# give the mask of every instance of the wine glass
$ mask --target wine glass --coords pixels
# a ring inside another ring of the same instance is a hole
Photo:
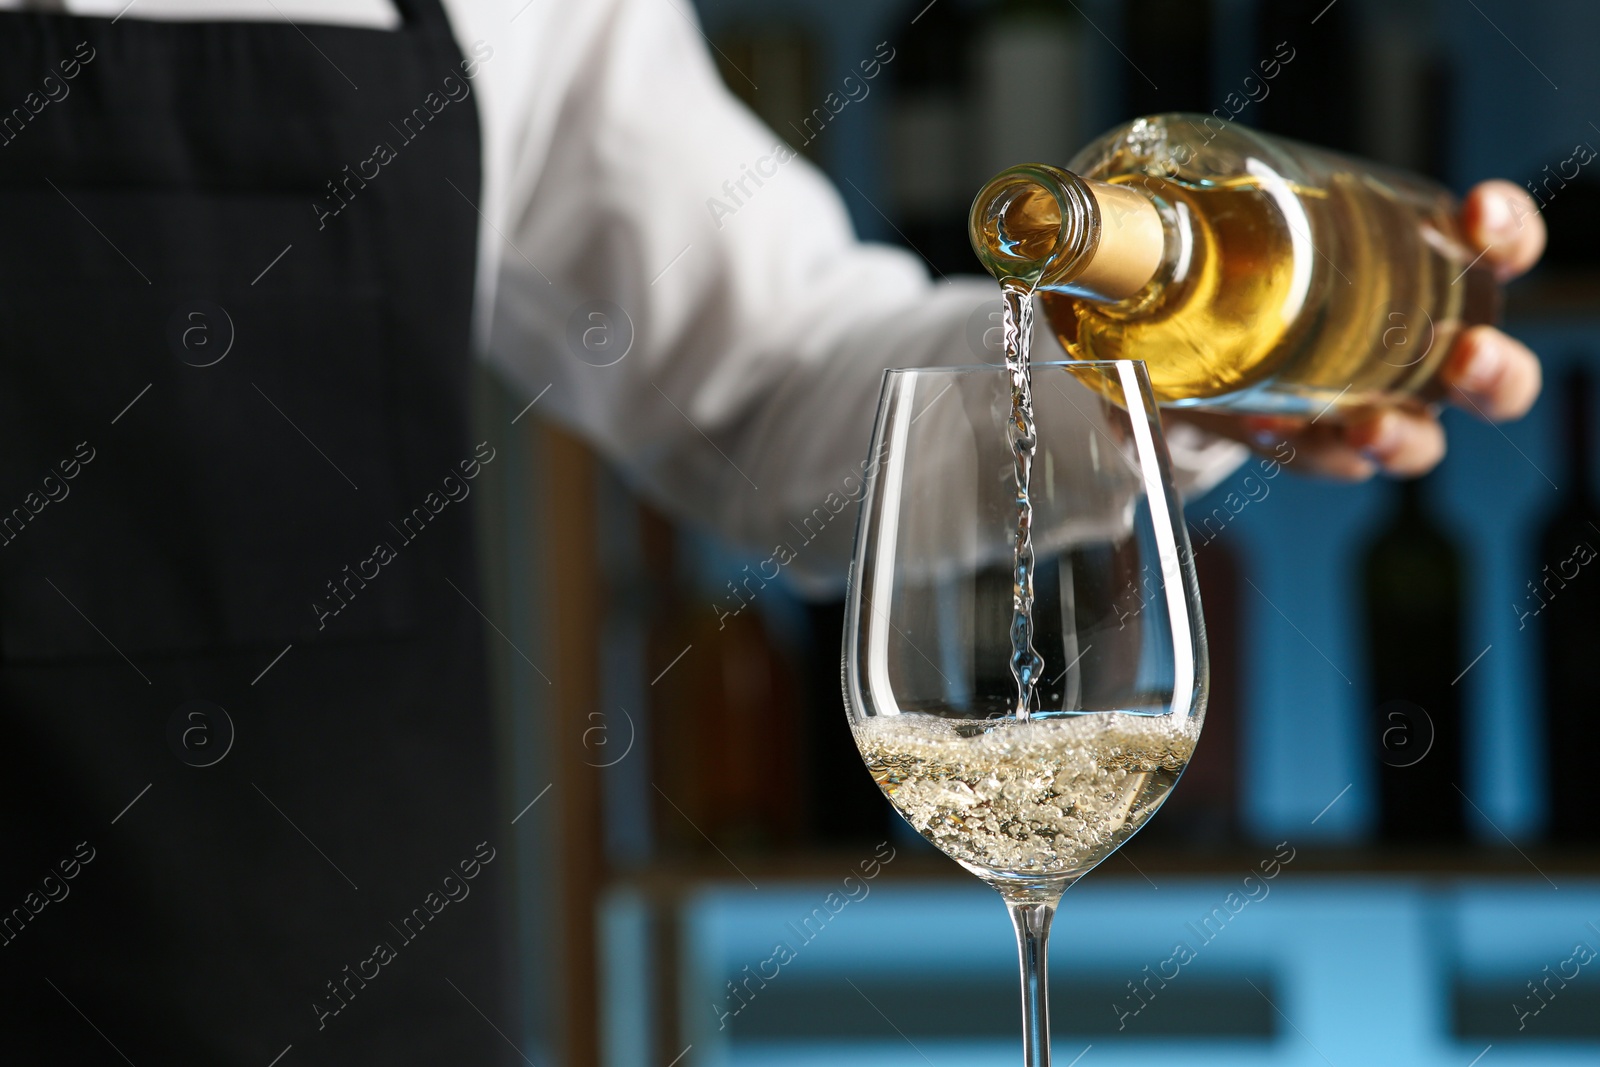
[[[888,371],[882,386],[856,539],[847,606],[843,680],[851,730],[870,772],[901,815],[933,844],[1001,893],[1017,931],[1022,974],[1025,1064],[1048,1067],[1046,952],[1049,926],[1063,891],[1127,840],[1165,800],[1194,751],[1209,688],[1205,637],[1190,549],[1159,420],[1143,362],[1033,363],[1034,454],[1028,489],[1032,504],[1032,644],[1037,684],[1023,706],[1014,662],[1018,567],[1018,470],[1007,429],[1013,395],[1007,372],[996,366]]]

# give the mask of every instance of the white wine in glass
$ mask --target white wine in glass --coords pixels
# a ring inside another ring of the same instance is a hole
[[[1064,889],[1126,842],[1164,801],[1193,753],[1208,693],[1205,639],[1192,560],[1159,420],[1142,362],[1034,363],[1028,464],[1020,467],[1014,438],[1012,378],[999,367],[889,371],[880,401],[852,568],[844,648],[844,687],[853,735],[872,775],[901,815],[928,840],[1002,894],[1017,930],[1022,970],[1025,1063],[1030,1067],[1049,1064],[1045,949],[1050,922]]]

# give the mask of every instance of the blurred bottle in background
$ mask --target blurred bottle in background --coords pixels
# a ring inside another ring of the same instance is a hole
[[[966,214],[973,195],[991,173],[1020,159],[1066,159],[1087,137],[1083,21],[1068,0],[1000,0],[990,3],[913,0],[902,9],[905,29],[895,40],[896,58],[885,70],[888,84],[884,167],[887,180],[887,210],[901,238],[942,274],[969,273],[976,268],[966,237]]]
[[[813,36],[799,25],[786,22],[744,24],[718,34],[712,50],[724,84],[792,148],[815,160],[818,138],[809,138],[796,127],[821,100],[817,68],[820,46]]]
[[[1459,552],[1452,538],[1427,512],[1424,493],[1431,477],[1397,483],[1398,507],[1366,548],[1363,559],[1364,631],[1368,654],[1369,700],[1375,711],[1371,726],[1372,749],[1378,755],[1379,836],[1386,842],[1454,844],[1464,839],[1463,758],[1461,689],[1455,684],[1465,664],[1461,656],[1464,586]]]
[[[806,819],[801,778],[800,707],[792,656],[775,641],[757,602],[735,611],[719,611],[712,598],[694,589],[678,560],[677,534],[667,519],[647,508],[642,511],[641,549],[648,572],[655,576],[654,609],[647,636],[646,669],[650,676],[649,732],[657,841],[668,856],[697,855],[711,847],[748,853],[766,851],[798,841]],[[747,596],[780,595],[757,581],[744,587]]]
[[[971,255],[965,239],[964,217],[974,186],[970,163],[970,48],[975,19],[969,7],[952,0],[944,0],[918,13],[915,8],[906,12],[908,26],[896,47],[896,58],[886,71],[890,86],[885,112],[887,155],[884,162],[888,188],[888,208],[903,239],[928,259],[935,269],[946,274],[971,269]]]
[[[1361,155],[1395,167],[1447,181],[1451,159],[1451,118],[1448,111],[1452,74],[1435,26],[1431,4],[1426,0],[1386,0],[1368,7],[1359,30],[1361,46],[1360,101],[1358,135]]]
[[[1343,152],[1358,153],[1361,147],[1359,113],[1355,102],[1361,100],[1358,13],[1355,5],[1317,0],[1264,0],[1256,5],[1256,37],[1254,54],[1261,57],[1273,56],[1282,42],[1294,53],[1292,64],[1282,77],[1273,82],[1270,94],[1261,100],[1250,124],[1266,131]]]
[[[1564,169],[1569,175],[1574,158],[1569,148],[1553,151],[1551,161],[1529,179],[1526,186],[1539,203],[1549,232],[1549,246],[1539,269],[1540,282],[1549,287],[1552,282],[1569,288],[1569,304],[1586,309],[1593,307],[1593,297],[1600,274],[1600,179],[1587,172],[1579,172],[1569,180],[1561,175]],[[1600,149],[1600,135],[1587,139],[1584,148]]]
[[[1204,613],[1209,665],[1209,691],[1203,737],[1181,779],[1181,801],[1166,808],[1163,820],[1154,820],[1141,831],[1142,838],[1171,847],[1211,848],[1234,839],[1239,832],[1240,758],[1242,704],[1241,671],[1243,665],[1240,620],[1241,559],[1224,536],[1193,545],[1194,559]]]
[[[1083,21],[1076,8],[1065,0],[1001,0],[988,9],[975,38],[974,89],[977,112],[975,169],[968,168],[968,199],[987,176],[1019,160],[1057,160],[1070,158],[1087,137],[1090,129],[1084,122],[1085,102]]]
[[[1593,780],[1595,751],[1600,744],[1600,572],[1600,509],[1593,490],[1592,376],[1580,368],[1569,374],[1557,396],[1566,410],[1561,430],[1565,460],[1560,501],[1539,535],[1538,573],[1518,593],[1521,598],[1515,607],[1521,624],[1540,633],[1543,699],[1550,798],[1548,837],[1559,842],[1593,842],[1600,839],[1600,811]]]
[[[804,663],[807,703],[803,723],[806,789],[811,841],[823,846],[868,845],[894,838],[929,845],[901,819],[865,768],[842,708],[840,660],[844,637],[845,602],[832,600],[805,605],[810,638]]]
[[[1219,103],[1214,92],[1214,65],[1213,6],[1211,0],[1127,0],[1124,10],[1127,61],[1123,68],[1123,110],[1128,116],[1178,111],[1208,113]],[[1071,156],[1041,157],[1042,160],[1067,159]]]

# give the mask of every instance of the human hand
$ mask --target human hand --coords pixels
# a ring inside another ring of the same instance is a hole
[[[1352,412],[1337,422],[1309,422],[1303,419],[1170,411],[1164,415],[1259,448],[1273,449],[1286,440],[1292,445],[1294,459],[1287,464],[1297,470],[1351,480],[1365,479],[1379,470],[1400,477],[1416,477],[1434,468],[1447,451],[1444,431],[1433,411],[1383,406]],[[1537,399],[1543,379],[1539,360],[1527,346],[1491,326],[1471,326],[1458,337],[1436,380],[1446,397],[1459,406],[1497,423],[1522,417]],[[1534,201],[1523,189],[1508,181],[1496,180],[1476,185],[1463,202],[1461,220],[1465,235],[1502,282],[1524,273],[1536,263],[1545,247],[1547,229]]]

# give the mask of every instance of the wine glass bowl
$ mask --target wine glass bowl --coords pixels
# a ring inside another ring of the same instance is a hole
[[[1047,1063],[1043,994],[1044,936],[1061,892],[1127,840],[1165,800],[1191,756],[1203,719],[1207,689],[1206,644],[1190,550],[1156,409],[1142,362],[1033,363],[1032,469],[1022,494],[1009,426],[1013,416],[1011,380],[999,366],[888,371],[880,398],[847,599],[843,681],[852,732],[871,773],[897,810],[929,841],[1000,892],[1013,912],[1023,953],[1027,1062]],[[1014,663],[1022,576],[1032,577],[1031,642],[1042,665],[1026,706]],[[1019,554],[1019,503],[1031,499],[1032,566]]]

